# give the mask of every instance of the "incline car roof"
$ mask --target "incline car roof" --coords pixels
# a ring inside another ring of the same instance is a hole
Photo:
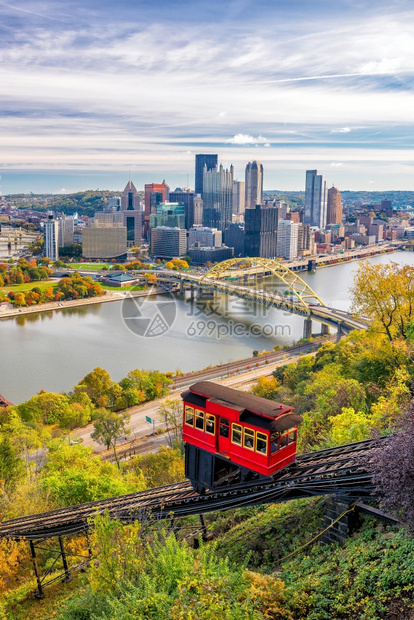
[[[292,407],[287,406],[273,401],[231,388],[207,381],[201,381],[190,386],[190,392],[207,398],[214,401],[221,401],[238,410],[247,410],[259,415],[274,418],[292,411]]]

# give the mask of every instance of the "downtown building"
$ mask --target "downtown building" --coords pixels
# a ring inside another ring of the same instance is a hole
[[[59,255],[58,251],[59,231],[59,223],[57,219],[55,219],[54,214],[50,212],[47,219],[44,224],[44,250],[45,256],[53,261],[58,260]]]
[[[123,219],[127,234],[127,247],[140,246],[142,241],[142,214],[140,206],[140,199],[137,191],[131,180],[129,180],[121,196],[121,211],[123,214]]]
[[[258,205],[253,209],[246,209],[245,214],[245,224],[244,255],[247,257],[253,257],[274,258],[277,254],[278,210],[272,207],[268,207]]]
[[[304,223],[324,229],[327,222],[327,197],[326,182],[324,180],[322,175],[318,175],[317,170],[306,170],[305,202]]]
[[[297,257],[298,253],[299,227],[301,225],[290,220],[280,220],[278,224],[277,249],[277,256],[287,260],[291,260]]]
[[[222,165],[209,171],[204,164],[203,177],[203,192],[202,196],[203,202],[203,226],[214,228],[224,231],[232,222],[233,194],[233,179],[234,169],[232,164],[229,170],[224,169]]]
[[[194,193],[202,196],[203,192],[203,184],[204,166],[209,171],[214,170],[218,165],[218,154],[196,154],[195,159],[195,188]]]
[[[247,163],[245,171],[245,209],[254,209],[257,205],[261,205],[263,200],[263,167],[261,163],[256,161]]]
[[[158,258],[169,259],[182,257],[186,255],[187,245],[187,234],[185,229],[183,229],[172,227],[162,227],[151,228],[150,240],[151,256]]]
[[[326,223],[335,225],[337,224],[341,224],[343,215],[342,204],[341,199],[341,195],[338,189],[334,187],[328,188],[327,199],[327,219]]]

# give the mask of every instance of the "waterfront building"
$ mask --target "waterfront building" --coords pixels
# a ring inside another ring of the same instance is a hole
[[[324,181],[323,176],[318,174],[317,170],[306,170],[306,176],[305,199],[305,206],[304,223],[319,227],[321,229],[325,228],[326,224],[327,194],[326,189],[326,181]]]
[[[343,213],[342,208],[341,195],[338,189],[334,187],[328,188],[327,199],[327,224],[340,224],[342,221]]]
[[[244,255],[247,257],[255,257],[274,258],[277,253],[278,210],[273,207],[265,207],[257,204],[254,209],[246,209],[245,214],[245,232]]]
[[[157,203],[165,202],[166,198],[166,186],[162,183],[152,183],[144,185],[144,236],[147,238],[149,234],[149,223],[150,215],[156,207]]]
[[[263,195],[263,167],[261,163],[256,161],[247,163],[245,171],[245,209],[254,209],[258,205],[262,205]]]
[[[194,193],[202,196],[203,192],[203,179],[204,169],[205,165],[208,171],[216,168],[218,164],[218,154],[197,154],[195,157],[195,188]]]
[[[156,228],[152,228],[150,234],[150,252],[152,257],[170,259],[185,256],[187,247],[186,230],[184,229],[169,227],[158,227]]]
[[[243,216],[245,211],[245,182],[243,181],[233,180],[233,203],[232,214],[238,216]]]
[[[202,247],[222,247],[222,232],[214,228],[198,226],[190,229],[188,237],[188,248],[191,249]]]
[[[59,247],[71,245],[74,243],[74,216],[69,216],[62,214],[59,220],[59,236],[58,243]]]
[[[48,218],[45,222],[44,227],[44,248],[45,256],[49,258],[53,261],[57,261],[59,256],[58,252],[59,230],[59,222],[55,218],[53,213],[49,213]]]
[[[289,260],[296,258],[298,254],[298,250],[299,224],[288,220],[280,220],[278,224],[277,251],[277,256]]]
[[[109,225],[118,224],[125,225],[124,216],[124,212],[102,212],[95,212],[93,220],[91,226],[100,224],[105,225]]]
[[[109,259],[126,257],[127,249],[127,227],[120,223],[96,223],[91,226],[84,228],[82,234],[82,257],[90,259]]]
[[[189,255],[193,264],[197,264],[202,265],[202,264],[220,262],[229,259],[233,257],[233,249],[225,246],[219,247],[203,247],[191,249],[188,252],[188,256]]]
[[[203,225],[224,231],[232,222],[233,192],[233,179],[234,169],[231,165],[229,170],[223,168],[222,163],[217,170],[217,167],[209,171],[206,165],[204,166],[203,181]]]

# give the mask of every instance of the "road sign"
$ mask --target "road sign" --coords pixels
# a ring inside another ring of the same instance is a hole
[[[152,418],[148,416],[146,416],[146,423],[147,421],[150,425],[152,422]]]

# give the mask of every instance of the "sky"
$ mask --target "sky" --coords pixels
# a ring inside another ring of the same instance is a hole
[[[264,165],[264,189],[304,190],[306,169],[316,169],[341,190],[414,190],[414,7],[411,0],[226,0],[116,0],[25,0],[0,2],[0,108],[0,193],[60,193],[92,189],[123,189],[130,175],[139,190],[145,183],[160,182],[165,178],[171,187],[193,186],[195,153],[217,153],[224,166],[235,165],[235,177],[243,181],[246,163],[255,159]]]

